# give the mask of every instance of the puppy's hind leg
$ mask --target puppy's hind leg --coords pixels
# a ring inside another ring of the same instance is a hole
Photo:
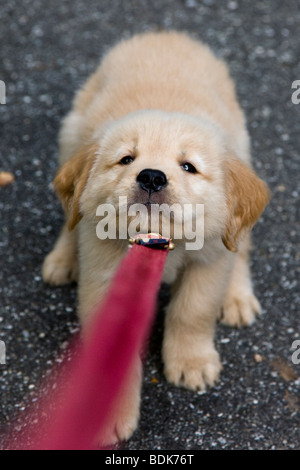
[[[62,285],[77,281],[78,271],[78,261],[77,248],[78,240],[77,229],[69,231],[67,224],[65,224],[57,241],[54,248],[45,259],[42,270],[43,278],[44,282],[54,285]]]
[[[236,256],[235,262],[231,276],[228,288],[223,305],[222,311],[221,322],[228,325],[236,327],[247,326],[254,322],[257,315],[261,312],[261,308],[259,302],[255,296],[253,290],[249,265],[249,252],[251,244],[250,235],[241,243],[239,251]]]

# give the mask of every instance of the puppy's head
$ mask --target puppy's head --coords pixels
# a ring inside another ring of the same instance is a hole
[[[204,120],[187,116],[179,113],[166,113],[159,111],[139,111],[108,125],[93,143],[82,148],[62,167],[55,178],[54,185],[61,199],[69,220],[69,228],[73,229],[83,216],[95,220],[97,207],[102,204],[110,204],[119,208],[120,197],[126,196],[129,207],[135,204],[141,204],[149,210],[154,204],[163,207],[172,207],[173,215],[172,220],[183,224],[181,208],[186,204],[204,204],[204,238],[220,237],[229,250],[236,251],[239,238],[243,231],[252,227],[258,219],[268,200],[268,191],[266,186],[250,168],[228,151],[220,129]]]

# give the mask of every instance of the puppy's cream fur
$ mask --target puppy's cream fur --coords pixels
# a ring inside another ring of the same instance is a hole
[[[224,62],[216,58],[208,47],[178,32],[140,34],[115,46],[106,56],[99,67],[76,96],[72,110],[64,120],[60,136],[60,169],[54,183],[66,212],[67,222],[53,250],[46,259],[43,268],[44,280],[53,284],[63,284],[77,279],[79,260],[79,315],[84,327],[88,324],[88,314],[103,296],[120,261],[127,251],[127,242],[123,240],[99,240],[96,236],[96,208],[102,203],[117,204],[119,196],[127,196],[130,203],[143,202],[143,192],[138,188],[136,177],[142,169],[151,168],[163,171],[168,177],[168,186],[153,196],[156,203],[202,203],[205,208],[205,238],[203,250],[186,252],[184,240],[175,240],[176,250],[169,253],[163,279],[172,285],[172,297],[166,314],[163,354],[166,377],[170,382],[196,390],[211,386],[217,381],[221,365],[213,340],[216,321],[222,309],[224,322],[236,326],[250,324],[261,309],[252,289],[248,261],[250,242],[249,231],[259,217],[268,201],[268,188],[250,168],[249,139],[243,114],[237,101],[234,86]],[[128,438],[137,426],[139,411],[141,376],[141,362],[137,357],[136,366],[132,372],[131,389],[123,394],[114,413],[114,425],[103,438],[109,441]],[[183,170],[181,164],[190,161],[196,168],[198,173],[192,174]],[[129,165],[120,165],[120,158],[130,154],[136,159]]]

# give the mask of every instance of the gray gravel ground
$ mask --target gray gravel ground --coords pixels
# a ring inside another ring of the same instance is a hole
[[[0,248],[1,258],[0,281],[0,339],[6,343],[8,364],[0,366],[0,426],[3,430],[26,400],[30,402],[45,369],[54,364],[69,338],[78,328],[75,310],[76,286],[52,289],[41,280],[41,263],[55,241],[63,218],[62,209],[49,187],[57,167],[57,135],[61,119],[69,109],[74,92],[94,69],[103,53],[118,40],[140,31],[161,28],[185,30],[209,43],[217,53],[228,61],[246,115],[252,140],[254,167],[268,183],[273,193],[272,202],[254,230],[253,275],[255,289],[263,307],[263,314],[252,327],[239,330],[219,326],[216,339],[224,367],[219,384],[204,395],[171,386],[164,379],[160,354],[164,306],[167,300],[167,289],[162,289],[161,304],[146,363],[141,423],[138,430],[124,448],[131,449],[300,449],[300,366],[291,362],[291,345],[296,338],[300,339],[299,304],[299,195],[300,191],[299,164],[300,135],[299,130],[300,107],[291,102],[292,82],[300,78],[300,9],[298,0],[223,1],[211,0],[109,0],[53,0],[49,2],[41,0],[0,0],[0,77],[7,85],[7,105],[0,105],[0,170],[12,171],[16,183],[0,189]]]

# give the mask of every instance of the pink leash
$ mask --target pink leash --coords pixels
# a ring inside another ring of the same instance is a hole
[[[80,345],[77,359],[71,359],[71,369],[70,378],[59,409],[50,414],[50,421],[47,425],[47,434],[42,438],[37,428],[35,442],[31,449],[42,450],[87,450],[95,448],[95,437],[99,435],[99,431],[109,425],[110,414],[118,395],[126,384],[129,373],[136,357],[141,351],[150,331],[155,312],[157,295],[160,285],[163,271],[169,249],[173,248],[170,241],[157,236],[153,239],[149,235],[149,240],[138,239],[129,250],[126,256],[122,261],[113,280],[107,296],[95,313],[88,338]],[[50,398],[50,409],[53,404]]]

